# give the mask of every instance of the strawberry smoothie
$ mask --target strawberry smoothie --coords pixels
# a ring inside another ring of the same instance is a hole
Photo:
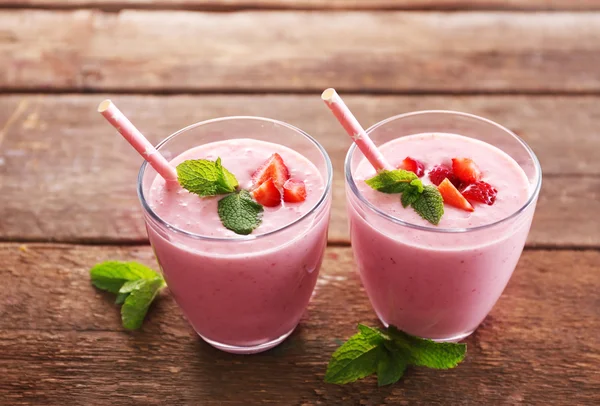
[[[493,205],[474,202],[472,212],[444,204],[444,214],[436,227],[422,218],[411,207],[403,208],[398,194],[387,194],[371,189],[364,181],[377,173],[354,147],[349,152],[346,164],[347,178],[347,199],[352,245],[361,279],[376,313],[385,325],[391,324],[411,334],[440,341],[458,340],[472,333],[488,314],[502,293],[517,264],[530,228],[539,186],[536,178],[532,180],[515,160],[500,149],[477,139],[449,133],[422,133],[395,138],[387,132],[387,138],[379,148],[383,155],[394,167],[398,167],[407,156],[418,160],[424,167],[424,174],[420,178],[424,185],[431,184],[429,173],[436,165],[445,164],[451,167],[453,157],[469,157],[479,166],[484,180],[495,187],[498,192]]]
[[[303,141],[320,153],[321,162],[313,161],[292,149],[282,145],[250,138],[240,138],[206,143],[183,151],[170,160],[173,165],[192,159],[222,160],[222,165],[235,175],[242,189],[250,190],[253,186],[251,176],[274,152],[280,154],[293,179],[301,179],[306,186],[306,200],[298,203],[283,202],[276,207],[264,207],[261,224],[249,235],[239,235],[223,227],[217,212],[217,202],[225,196],[203,197],[190,193],[178,185],[168,186],[160,176],[144,175],[142,203],[147,202],[146,217],[148,234],[168,286],[176,301],[195,330],[205,341],[222,350],[235,353],[252,353],[267,350],[284,340],[296,327],[312,295],[326,246],[331,196],[330,186],[331,170],[328,158],[313,139]]]

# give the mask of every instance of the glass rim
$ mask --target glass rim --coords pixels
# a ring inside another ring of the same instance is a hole
[[[527,200],[519,209],[507,216],[501,219],[491,223],[478,226],[463,228],[439,228],[436,226],[426,226],[410,223],[389,214],[377,208],[363,196],[359,191],[351,171],[351,164],[352,156],[357,147],[353,142],[347,153],[344,164],[345,178],[353,194],[369,209],[385,219],[399,225],[423,231],[441,233],[462,233],[478,231],[494,227],[506,222],[517,217],[529,207],[534,202],[538,195],[541,188],[542,178],[541,166],[537,157],[529,145],[522,139],[509,129],[493,121],[477,115],[455,111],[447,110],[421,110],[392,116],[373,125],[365,131],[369,134],[378,128],[392,121],[413,116],[432,114],[440,114],[458,116],[464,117],[476,120],[495,127],[503,131],[518,141],[521,146],[525,149],[533,161],[537,177],[537,181],[530,193]]]
[[[255,235],[237,235],[234,237],[215,237],[194,233],[184,230],[169,223],[158,215],[149,205],[144,195],[143,186],[143,179],[148,163],[145,159],[138,172],[137,183],[137,195],[145,212],[155,221],[160,225],[173,232],[195,239],[216,242],[230,242],[251,241],[268,237],[288,229],[299,223],[315,211],[324,204],[332,186],[333,170],[331,159],[322,145],[314,138],[302,130],[290,124],[278,120],[256,116],[227,116],[201,121],[187,126],[171,134],[156,145],[156,149],[160,151],[160,148],[179,135],[190,130],[209,124],[220,122],[239,120],[252,120],[265,122],[280,125],[301,135],[315,146],[324,158],[326,165],[327,175],[324,189],[318,201],[305,213],[293,221],[281,227],[263,234]]]

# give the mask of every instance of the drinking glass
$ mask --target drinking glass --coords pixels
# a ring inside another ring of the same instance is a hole
[[[395,116],[374,125],[366,131],[377,146],[397,138],[422,133],[453,133],[483,141],[504,151],[518,163],[529,181],[529,195],[521,207],[506,217],[482,226],[449,229],[412,224],[378,209],[359,192],[354,176],[355,170],[364,157],[354,144],[350,147],[345,162],[346,197],[352,247],[360,276],[373,308],[384,325],[392,325],[411,334],[439,341],[457,341],[471,334],[485,318],[501,295],[517,264],[528,235],[541,185],[541,169],[537,158],[529,146],[511,131],[491,121],[474,115],[448,111],[422,111]]]
[[[276,143],[290,148],[304,156],[318,169],[325,186],[316,204],[292,222],[276,230],[262,234],[239,235],[234,237],[214,237],[195,234],[176,227],[157,215],[148,204],[148,195],[157,172],[144,161],[139,172],[137,191],[143,210],[148,236],[167,284],[175,300],[194,329],[205,341],[217,348],[228,352],[245,354],[265,351],[277,345],[292,333],[305,310],[314,289],[326,246],[331,200],[332,166],[327,153],[317,141],[301,130],[283,122],[260,117],[227,117],[197,123],[174,133],[157,146],[158,151],[169,160],[192,148],[211,142],[228,140],[242,137]]]

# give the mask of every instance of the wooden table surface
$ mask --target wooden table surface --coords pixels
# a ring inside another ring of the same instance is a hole
[[[600,0],[20,0],[0,0],[0,281],[0,404],[311,404],[600,404],[600,68]],[[365,127],[399,112],[426,109],[453,109],[482,115],[513,129],[533,147],[542,162],[544,182],[533,226],[519,265],[503,296],[477,332],[466,340],[469,350],[465,363],[450,371],[410,369],[400,383],[379,389],[371,378],[346,386],[325,385],[323,378],[330,353],[362,323],[377,325],[376,318],[356,276],[346,226],[343,193],[342,163],[349,141],[319,99],[321,89],[336,86]],[[329,151],[335,167],[334,202],[328,248],[315,295],[297,331],[278,348],[256,356],[235,356],[217,351],[198,339],[166,290],[154,304],[141,331],[124,332],[113,299],[91,287],[87,270],[97,262],[110,259],[136,260],[155,267],[135,192],[135,179],[141,160],[94,111],[99,101],[109,95],[154,143],[187,124],[213,117],[231,115],[261,115],[289,122],[315,136]]]

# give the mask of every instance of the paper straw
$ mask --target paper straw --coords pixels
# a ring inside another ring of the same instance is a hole
[[[395,168],[389,164],[383,156],[357,120],[334,89],[330,87],[322,93],[321,97],[330,109],[351,138],[367,159],[377,171],[384,170],[393,170]]]
[[[144,136],[110,100],[106,99],[98,107],[98,111],[131,145],[157,172],[161,176],[168,182],[177,181],[177,174],[176,170],[158,151]]]

